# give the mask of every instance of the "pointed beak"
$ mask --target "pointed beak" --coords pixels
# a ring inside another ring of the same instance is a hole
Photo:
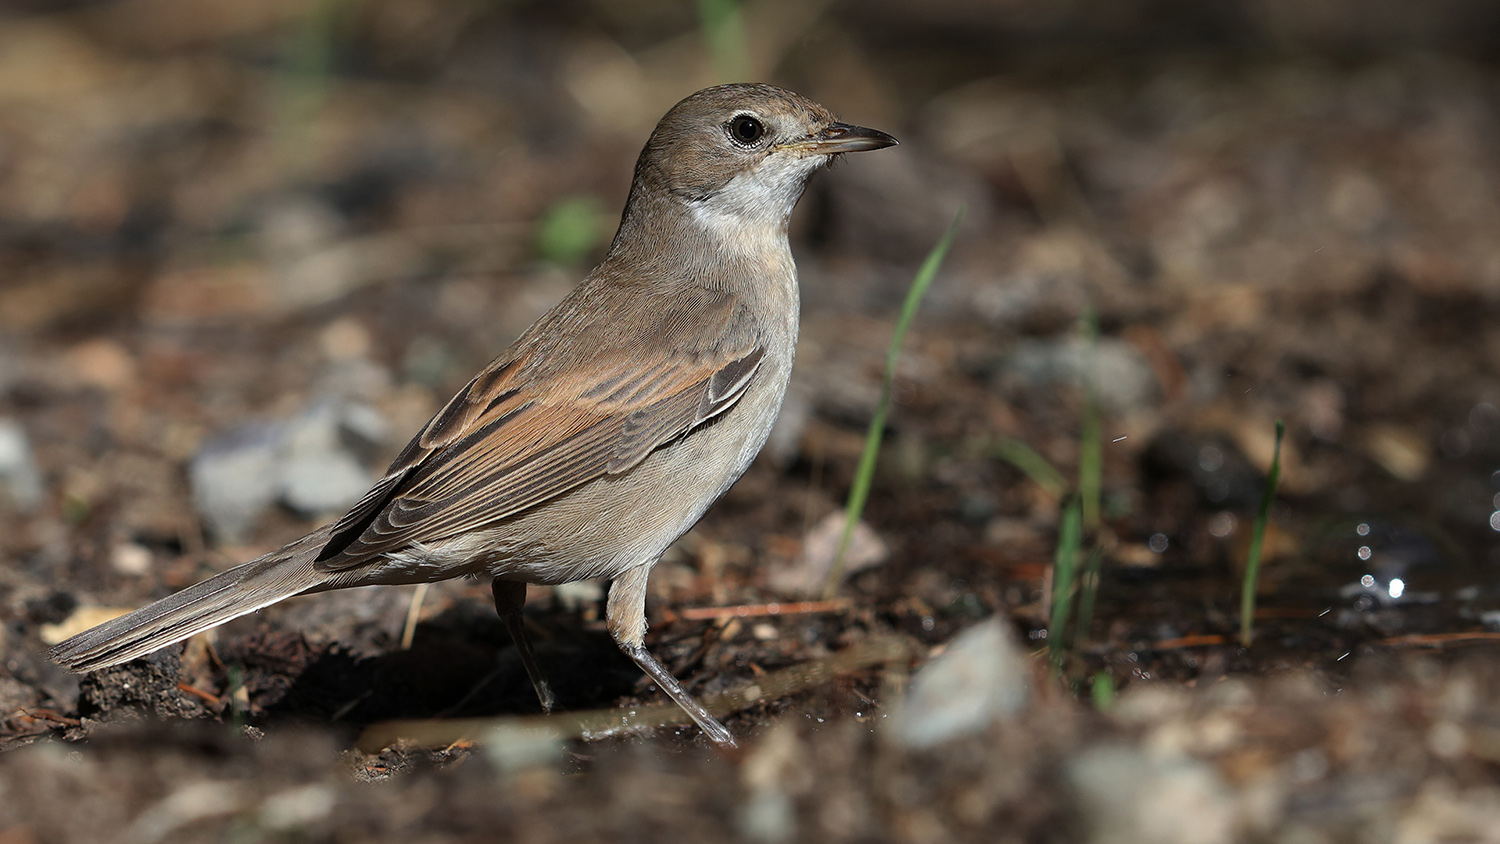
[[[897,145],[898,141],[889,134],[873,129],[835,122],[809,138],[786,145],[811,152],[831,155],[844,153],[874,150]]]

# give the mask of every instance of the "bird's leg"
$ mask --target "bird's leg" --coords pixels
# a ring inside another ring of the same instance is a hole
[[[496,577],[491,583],[495,607],[517,648],[523,665],[535,689],[544,712],[550,713],[555,704],[555,697],[548,683],[538,667],[530,640],[525,628],[522,612],[527,585],[523,582],[502,580]]]
[[[646,627],[645,610],[645,595],[650,566],[644,565],[632,569],[613,580],[609,590],[606,615],[608,629],[620,649],[636,663],[662,690],[686,712],[711,740],[720,745],[731,747],[737,746],[730,732],[685,690],[675,677],[646,650],[643,644]]]

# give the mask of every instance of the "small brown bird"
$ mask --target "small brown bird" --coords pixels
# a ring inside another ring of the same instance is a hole
[[[658,123],[639,158],[621,223],[602,264],[457,394],[403,450],[380,481],[344,517],[276,551],[60,643],[48,655],[71,670],[90,671],[127,661],[292,596],[354,586],[422,583],[463,576],[492,576],[494,600],[546,710],[554,699],[537,666],[520,618],[527,583],[558,584],[588,578],[608,578],[607,625],[617,644],[716,742],[732,746],[733,738],[644,647],[646,578],[655,562],[743,474],[768,437],[787,387],[798,332],[799,292],[787,235],[789,217],[812,173],[842,153],[886,148],[898,142],[886,133],[838,122],[826,108],[792,92],[761,84],[733,84],[700,90],[673,107]]]

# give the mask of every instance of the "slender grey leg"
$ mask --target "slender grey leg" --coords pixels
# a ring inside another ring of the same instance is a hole
[[[612,580],[609,592],[606,613],[608,629],[620,649],[628,656],[674,701],[685,711],[710,739],[719,745],[733,747],[738,746],[728,729],[704,709],[660,663],[644,648],[643,641],[646,628],[645,611],[645,595],[650,566],[644,564]]]
[[[534,687],[544,712],[550,713],[555,704],[555,697],[548,683],[538,668],[532,646],[524,625],[522,610],[525,598],[526,586],[525,582],[507,581],[497,578],[492,581],[492,589],[496,610],[516,645],[523,665]]]

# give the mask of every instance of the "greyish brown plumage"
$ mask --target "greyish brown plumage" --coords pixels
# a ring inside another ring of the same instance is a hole
[[[795,267],[787,242],[787,221],[810,175],[838,154],[887,147],[897,142],[885,133],[838,123],[827,109],[790,91],[741,83],[705,89],[683,100],[661,119],[639,158],[622,222],[602,264],[453,398],[398,456],[385,476],[343,517],[286,547],[60,643],[48,655],[71,670],[88,671],[127,661],[293,595],[364,585],[420,583],[466,575],[492,575],[496,602],[546,709],[553,703],[519,621],[526,583],[557,584],[595,576],[610,579],[607,624],[618,645],[719,744],[734,740],[643,647],[645,586],[651,566],[743,473],[767,438],[783,398],[793,360],[799,309]]]

